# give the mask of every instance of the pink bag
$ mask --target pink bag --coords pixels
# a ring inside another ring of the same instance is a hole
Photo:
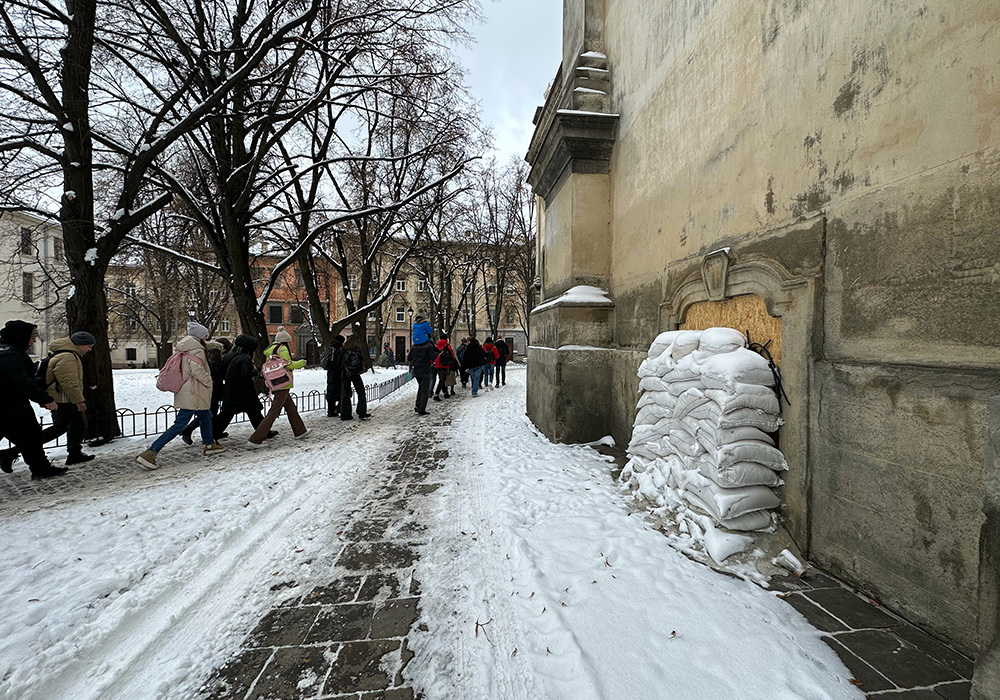
[[[202,363],[198,358],[183,352],[176,352],[170,356],[158,373],[156,384],[158,390],[175,394],[180,391],[187,380],[183,375],[182,361],[184,356],[200,364]]]
[[[292,384],[292,377],[286,369],[287,361],[275,352],[269,359],[264,362],[261,368],[261,373],[264,378],[266,386],[272,391],[283,389]]]

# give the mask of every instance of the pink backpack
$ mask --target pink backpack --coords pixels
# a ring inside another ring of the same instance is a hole
[[[180,391],[187,380],[183,375],[182,361],[184,356],[200,364],[202,363],[198,358],[183,352],[176,352],[170,356],[158,374],[156,384],[158,390],[175,394]]]
[[[261,373],[264,378],[266,386],[272,391],[283,389],[292,383],[292,377],[285,368],[288,362],[278,354],[278,350],[276,348],[272,355],[263,364],[261,368]]]

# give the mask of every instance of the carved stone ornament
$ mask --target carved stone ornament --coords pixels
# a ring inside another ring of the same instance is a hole
[[[721,301],[727,298],[726,291],[730,263],[729,248],[714,251],[706,255],[701,265],[702,275],[710,301]]]

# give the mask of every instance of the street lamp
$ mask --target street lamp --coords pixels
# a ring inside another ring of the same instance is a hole
[[[412,337],[413,317],[414,311],[412,307],[409,307],[407,311],[409,322],[409,334],[410,342],[412,345]]]

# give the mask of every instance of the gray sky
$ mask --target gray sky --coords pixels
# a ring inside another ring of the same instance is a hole
[[[484,123],[492,126],[498,161],[504,163],[514,156],[524,158],[533,129],[531,121],[535,108],[543,103],[543,91],[555,75],[561,59],[561,22],[562,0],[483,0],[484,23],[469,27],[477,42],[471,48],[459,48],[457,55],[468,71],[467,81],[474,97],[481,105]]]

